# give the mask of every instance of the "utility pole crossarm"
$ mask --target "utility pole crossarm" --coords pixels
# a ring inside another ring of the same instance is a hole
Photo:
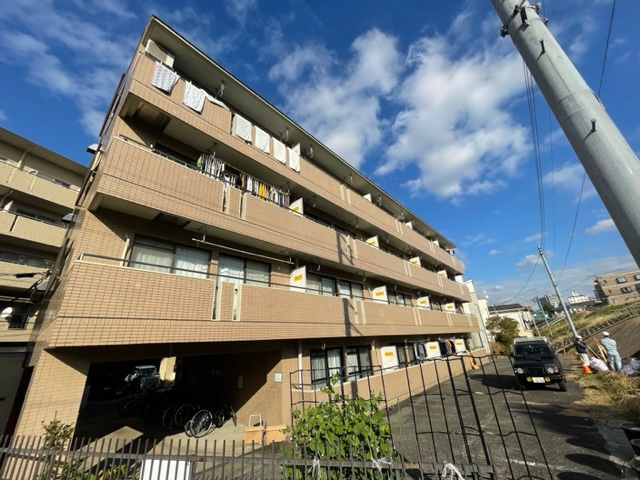
[[[538,16],[538,7],[521,0],[490,0],[503,24],[501,36],[509,35],[529,70],[594,186],[635,261],[640,267],[640,161],[606,112],[598,97],[589,87],[547,28],[546,21]]]

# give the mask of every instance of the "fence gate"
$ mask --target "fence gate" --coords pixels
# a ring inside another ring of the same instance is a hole
[[[348,397],[368,396],[370,392],[383,395],[388,421],[391,427],[393,447],[400,457],[400,467],[408,477],[441,479],[443,471],[455,473],[449,478],[498,479],[552,479],[553,477],[526,400],[518,386],[509,357],[491,355],[475,357],[454,355],[425,361],[416,365],[402,368],[373,370],[356,382],[341,382],[333,388]],[[305,409],[327,400],[312,383],[309,371],[294,373],[291,378],[291,399],[293,408]]]

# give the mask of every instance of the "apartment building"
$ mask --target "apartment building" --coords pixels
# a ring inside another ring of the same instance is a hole
[[[0,313],[2,325],[0,329],[0,370],[2,374],[0,385],[0,432],[10,432],[15,424],[30,372],[24,369],[30,338],[48,279],[66,232],[65,217],[71,214],[87,168],[5,129],[0,128]]]
[[[633,302],[640,300],[640,270],[632,270],[634,271],[618,272],[601,275],[597,275],[593,281],[594,287],[595,296],[604,303],[612,305]]]
[[[18,433],[39,433],[42,420],[74,423],[100,372],[125,365],[155,364],[165,379],[175,374],[175,388],[226,392],[243,422],[255,413],[269,425],[289,423],[292,400],[315,392],[336,373],[356,387],[381,365],[392,369],[413,364],[427,342],[434,343],[438,355],[465,351],[471,334],[479,331],[477,316],[465,313],[463,305],[472,299],[462,278],[463,264],[453,254],[454,244],[397,201],[160,20],[152,16],[109,108],[68,235],[49,282],[45,312],[39,316],[37,345],[31,360],[34,371],[18,426]]]

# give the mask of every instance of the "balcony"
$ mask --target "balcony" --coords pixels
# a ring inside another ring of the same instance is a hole
[[[142,205],[148,209],[137,209],[138,215],[151,220],[162,212],[200,224],[216,226],[221,237],[227,232],[253,239],[259,238],[265,248],[287,249],[326,261],[412,284],[418,288],[431,290],[457,299],[469,299],[466,287],[418,267],[412,266],[406,261],[343,235],[332,229],[305,218],[264,199],[230,186],[181,164],[168,160],[144,147],[120,138],[114,138],[109,148],[110,161],[105,162],[102,179],[98,187],[99,192],[110,199],[104,200],[109,208],[127,213],[131,212],[130,204]],[[137,162],[131,162],[130,158],[137,158]]]
[[[205,279],[148,271],[120,266],[106,259],[87,255],[70,268],[65,299],[52,323],[46,329],[48,346],[112,345],[167,343],[187,343],[337,337],[361,337],[379,335],[423,335],[477,330],[467,316],[338,297],[318,295],[290,290],[288,286],[236,285],[222,281],[217,290],[215,276]]]
[[[27,171],[19,169],[12,165],[0,163],[0,185],[11,190],[33,196],[56,205],[60,205],[70,210],[74,208],[75,203],[78,193],[78,188],[69,186],[57,180],[53,177],[34,171]]]
[[[24,292],[31,287],[37,279],[44,275],[48,268],[39,266],[32,266],[18,263],[14,263],[0,260],[0,287],[23,290]],[[35,273],[36,277],[16,277],[16,275],[24,274],[26,273]]]
[[[10,212],[0,211],[0,235],[11,237],[20,243],[29,242],[36,244],[35,246],[44,246],[58,248],[62,245],[63,240],[66,230],[64,226],[51,224],[24,216],[14,214]]]
[[[405,226],[386,211],[366,199],[360,194],[341,184],[339,180],[313,163],[301,159],[304,165],[299,174],[294,174],[291,169],[275,161],[273,157],[231,134],[231,113],[217,105],[206,101],[201,113],[197,113],[183,104],[184,81],[180,79],[169,95],[150,85],[155,67],[155,61],[145,56],[139,56],[129,91],[129,95],[162,110],[163,114],[178,121],[169,123],[164,131],[186,143],[197,138],[197,143],[210,145],[212,141],[227,145],[244,156],[266,167],[302,188],[314,193],[341,209],[343,214],[361,219],[361,228],[388,232],[403,243],[409,244],[412,248],[423,252],[441,264],[459,272],[463,270],[461,262],[446,251],[418,233]],[[189,126],[178,131],[173,128],[173,123]],[[193,129],[189,134],[189,139],[185,138],[187,129]],[[246,158],[241,161],[246,164]]]

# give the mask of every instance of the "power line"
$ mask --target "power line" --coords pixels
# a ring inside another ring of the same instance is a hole
[[[608,29],[607,37],[606,40],[604,53],[602,66],[601,70],[599,86],[598,91],[598,97],[600,97],[604,74],[611,35],[612,31],[612,27],[615,11],[616,4],[616,0],[612,0],[612,7]]]
[[[577,223],[577,221],[583,195],[586,178],[586,172],[583,172],[583,176],[582,183],[577,205],[569,243],[565,257],[564,263],[559,278],[561,279],[564,272],[571,249]],[[612,32],[612,26],[615,13],[616,0],[613,0],[605,47],[598,90],[598,97],[601,97],[601,92],[605,70],[611,34]]]

